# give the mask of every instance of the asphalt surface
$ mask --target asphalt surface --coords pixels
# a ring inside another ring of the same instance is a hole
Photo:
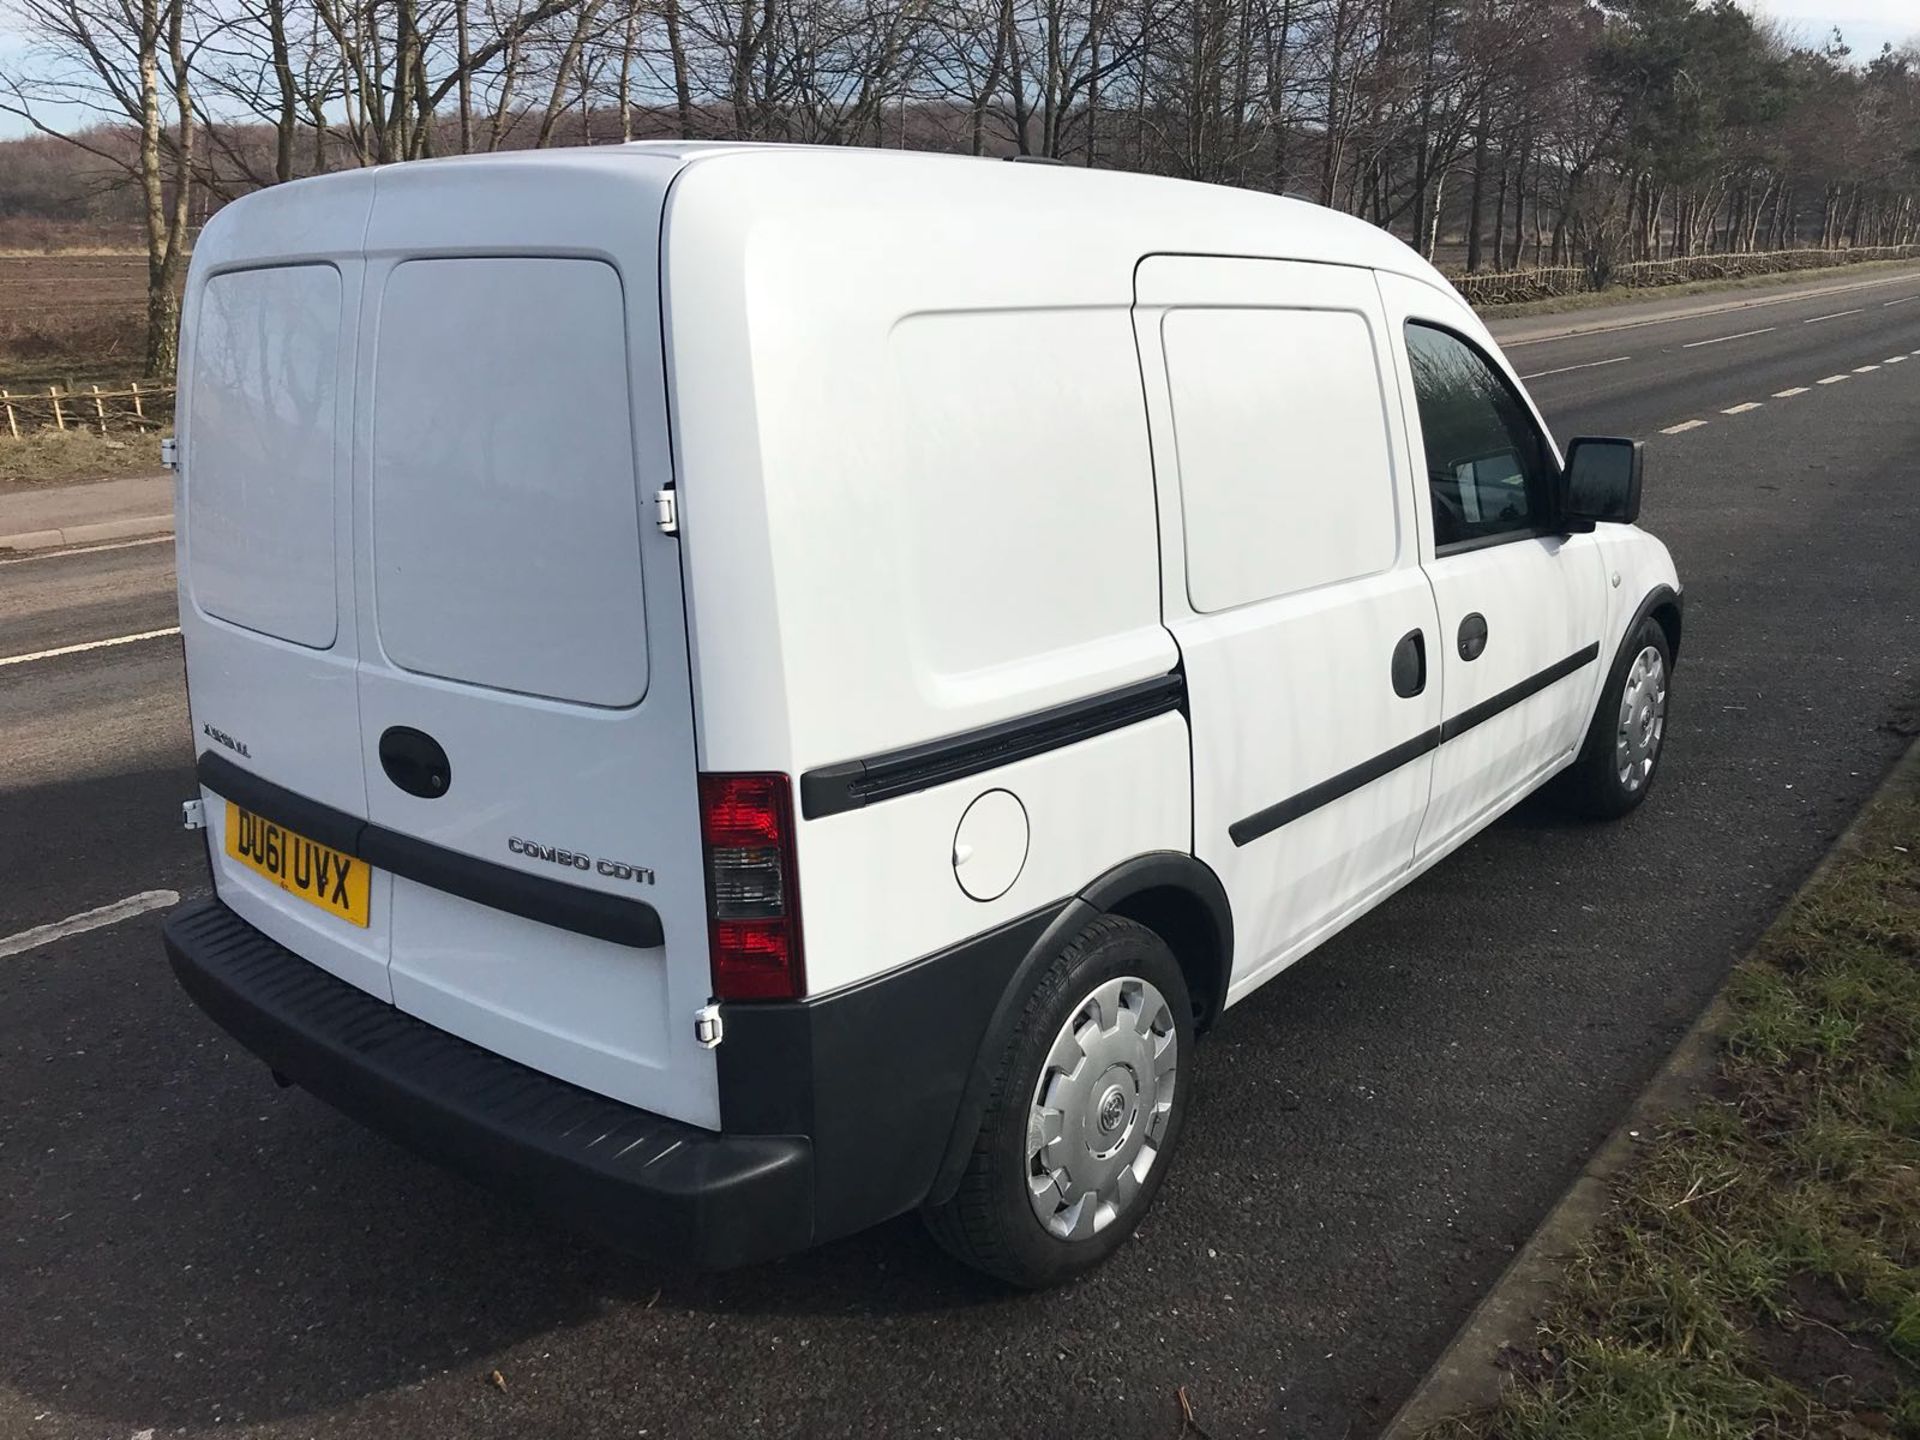
[[[1010,1297],[944,1260],[910,1217],[789,1262],[716,1278],[627,1260],[578,1241],[379,1140],[297,1091],[281,1092],[177,992],[159,952],[154,913],[0,960],[0,1436],[737,1436],[742,1435],[1165,1436],[1180,1434],[1179,1387],[1210,1436],[1363,1437],[1379,1428],[1772,914],[1920,727],[1920,301],[1919,274],[1869,291],[1518,346],[1510,352],[1559,433],[1641,433],[1650,439],[1644,522],[1671,544],[1687,587],[1687,629],[1662,777],[1646,808],[1614,827],[1574,826],[1535,800],[1235,1010],[1201,1053],[1183,1151],[1140,1237],[1100,1273],[1063,1293]],[[176,638],[0,667],[0,938],[145,890],[205,888],[196,841],[177,829],[177,803],[192,792]],[[171,552],[164,544],[0,564],[0,658],[170,624]]]

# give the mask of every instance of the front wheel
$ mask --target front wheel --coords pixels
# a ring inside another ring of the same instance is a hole
[[[1565,795],[1580,813],[1596,819],[1620,818],[1638,806],[1652,787],[1664,747],[1672,659],[1670,646],[1662,627],[1650,618],[1642,620],[1629,638],[1602,695],[1581,753],[1566,775]]]
[[[929,1231],[956,1258],[1018,1286],[1034,1289],[1062,1282],[1099,1264],[1132,1233],[1161,1183],[1180,1133],[1192,1082],[1187,1071],[1193,1044],[1191,1002],[1180,967],[1159,935],[1129,920],[1103,915],[1068,942],[1037,984],[1006,1051],[967,1169],[952,1199],[924,1211]]]

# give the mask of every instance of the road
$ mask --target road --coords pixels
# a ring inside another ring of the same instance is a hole
[[[1662,785],[1646,809],[1616,827],[1571,826],[1532,802],[1233,1012],[1201,1055],[1184,1151],[1137,1243],[1072,1291],[1014,1298],[947,1263],[909,1218],[774,1267],[710,1277],[630,1261],[581,1243],[391,1147],[296,1091],[282,1092],[175,991],[149,914],[0,959],[0,1435],[519,1436],[1175,1436],[1181,1386],[1210,1436],[1365,1437],[1379,1428],[1766,922],[1920,725],[1920,274],[1862,290],[1513,347],[1556,431],[1649,436],[1645,523],[1669,540],[1687,585],[1687,630]],[[0,938],[141,891],[205,887],[195,841],[177,830],[177,802],[192,792],[176,638],[0,666]],[[0,658],[162,627],[171,621],[170,549],[152,544],[0,564]]]

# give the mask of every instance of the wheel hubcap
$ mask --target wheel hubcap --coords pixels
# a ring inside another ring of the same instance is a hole
[[[1648,645],[1637,655],[1627,675],[1621,699],[1615,757],[1616,772],[1623,787],[1633,793],[1648,781],[1656,762],[1663,735],[1667,695],[1665,666],[1658,649]]]
[[[1124,977],[1106,982],[1082,1000],[1059,1031],[1043,1066],[1030,1102],[1026,1147],[1030,1200],[1037,1217],[1055,1237],[1071,1240],[1092,1236],[1126,1212],[1158,1158],[1170,1116],[1177,1077],[1177,1034],[1171,1009],[1158,988],[1140,978]]]

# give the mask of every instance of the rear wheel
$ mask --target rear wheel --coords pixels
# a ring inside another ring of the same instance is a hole
[[[952,1199],[924,1211],[930,1232],[956,1258],[1018,1286],[1037,1288],[1062,1282],[1099,1264],[1131,1234],[1159,1187],[1179,1136],[1191,1084],[1185,1070],[1193,1045],[1191,1001],[1179,966],[1159,935],[1133,922],[1109,915],[1094,921],[1068,943],[1042,976],[1007,1047],[966,1171]]]
[[[1657,773],[1666,735],[1668,692],[1672,665],[1670,645],[1660,625],[1650,618],[1641,621],[1629,639],[1602,695],[1580,755],[1567,773],[1564,793],[1577,811],[1592,818],[1611,819],[1623,816],[1642,803]]]

